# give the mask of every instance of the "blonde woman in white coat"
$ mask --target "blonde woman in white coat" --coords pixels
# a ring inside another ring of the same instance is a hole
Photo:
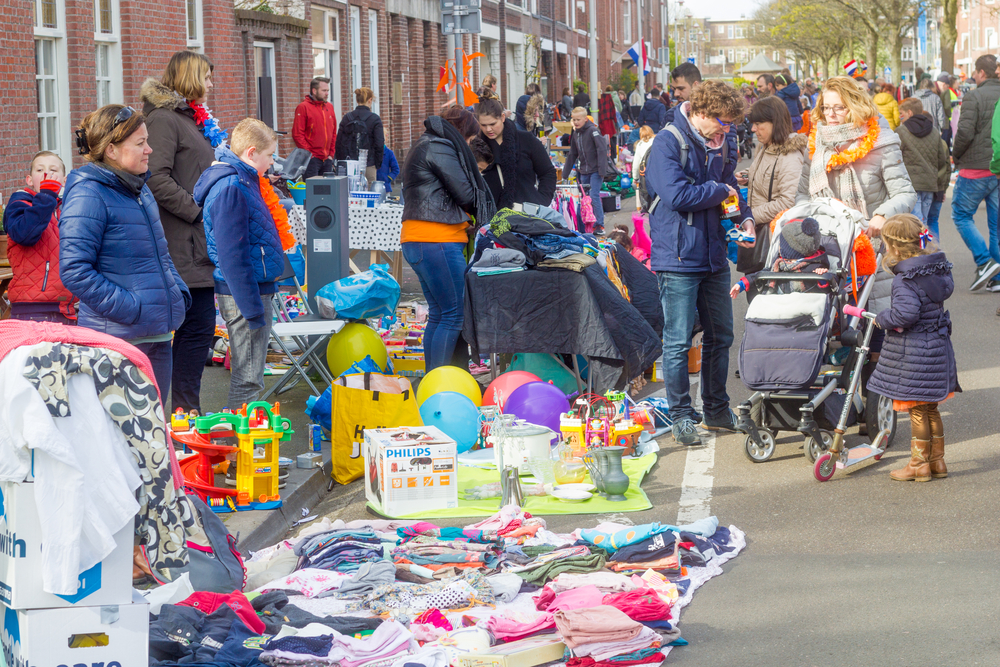
[[[655,134],[648,125],[644,125],[640,128],[639,139],[635,144],[635,147],[632,164],[632,173],[633,183],[638,182],[639,173],[639,169],[642,159],[652,144]],[[641,204],[637,195],[636,198],[636,209],[641,211]]]

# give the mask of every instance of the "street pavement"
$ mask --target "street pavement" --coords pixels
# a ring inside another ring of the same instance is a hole
[[[646,512],[618,515],[549,517],[547,523],[558,532],[607,520],[669,523],[710,513],[746,532],[748,545],[744,552],[724,566],[725,574],[703,585],[681,617],[680,628],[690,645],[671,652],[668,664],[709,666],[754,665],[1000,665],[1000,571],[997,413],[1000,372],[996,348],[1000,294],[968,292],[974,263],[951,222],[949,198],[941,215],[943,246],[955,266],[956,292],[947,304],[954,324],[953,339],[963,392],[942,406],[949,477],[926,483],[891,482],[888,472],[906,462],[910,427],[903,416],[893,446],[882,460],[837,473],[829,483],[817,483],[801,448],[799,434],[781,433],[775,457],[763,464],[751,463],[743,454],[744,435],[708,437],[691,449],[676,445],[668,435],[660,439],[660,459],[642,484],[654,507]],[[360,481],[334,490],[311,512],[347,520],[369,517]],[[734,375],[746,300],[735,300],[736,342],[731,352],[728,390],[734,406],[751,394]],[[620,222],[628,224],[635,200],[626,200],[623,211],[608,217],[607,230]],[[420,291],[407,267],[403,296]],[[217,369],[207,373],[207,385],[216,385]],[[980,210],[976,223],[985,232],[985,210]],[[299,415],[300,400],[295,398],[288,407]],[[443,525],[463,525],[468,520],[451,520]]]

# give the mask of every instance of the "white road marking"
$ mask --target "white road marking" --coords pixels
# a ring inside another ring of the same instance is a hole
[[[711,516],[711,502],[714,479],[714,460],[716,437],[713,432],[708,432],[701,437],[702,445],[688,448],[678,508],[677,525],[682,525]],[[693,407],[700,411],[703,405],[700,389],[700,376],[691,376],[691,390]]]

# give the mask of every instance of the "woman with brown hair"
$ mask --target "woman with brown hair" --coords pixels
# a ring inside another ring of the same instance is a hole
[[[463,251],[468,243],[470,222],[477,225],[488,225],[495,212],[492,196],[478,169],[476,160],[467,143],[479,133],[480,126],[473,114],[456,105],[450,105],[438,116],[432,116],[424,121],[426,130],[410,149],[403,170],[403,193],[404,203],[401,245],[403,256],[416,273],[428,303],[429,314],[424,336],[424,346],[427,370],[451,364],[463,323],[464,276],[467,263]]]
[[[163,401],[170,392],[172,367],[171,340],[181,326],[191,302],[191,294],[171,260],[156,201],[146,183],[149,176],[148,164],[151,152],[143,114],[129,107],[108,105],[87,115],[77,131],[77,143],[88,164],[72,171],[66,181],[60,225],[60,276],[64,285],[80,299],[78,325],[115,336],[133,344],[149,358]]]
[[[204,55],[185,50],[173,54],[160,80],[148,78],[140,89],[150,148],[148,188],[155,199],[172,260],[190,290],[191,302],[173,340],[173,388],[172,403],[174,408],[201,412],[200,393],[202,374],[212,343],[215,330],[214,265],[208,255],[201,209],[193,199],[193,189],[200,176],[215,160],[215,147],[224,143],[226,137],[206,105],[212,86],[213,65]]]
[[[546,206],[550,205],[554,196],[557,178],[556,171],[542,143],[531,132],[518,130],[513,121],[504,118],[504,109],[498,100],[481,100],[476,107],[476,116],[481,130],[480,135],[489,147],[494,157],[493,163],[483,172],[484,179],[491,192],[497,209],[510,208],[515,204],[531,202]]]
[[[382,119],[370,109],[375,98],[374,92],[370,88],[362,87],[354,91],[357,107],[343,117],[337,134],[336,147],[336,160],[357,160],[361,150],[367,150],[367,158],[365,175],[369,182],[375,182],[377,175],[377,170],[382,164],[385,145]]]

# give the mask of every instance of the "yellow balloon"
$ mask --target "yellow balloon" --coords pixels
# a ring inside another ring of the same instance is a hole
[[[355,363],[363,360],[366,356],[370,356],[377,365],[382,368],[386,367],[388,357],[385,345],[378,333],[363,323],[352,322],[345,325],[343,329],[331,337],[327,349],[327,359],[329,367],[333,376],[338,377]]]
[[[470,398],[477,407],[482,406],[482,388],[469,372],[458,367],[450,366],[441,366],[430,371],[422,378],[417,388],[416,397],[418,406],[431,396],[440,392],[448,391],[460,393]]]

